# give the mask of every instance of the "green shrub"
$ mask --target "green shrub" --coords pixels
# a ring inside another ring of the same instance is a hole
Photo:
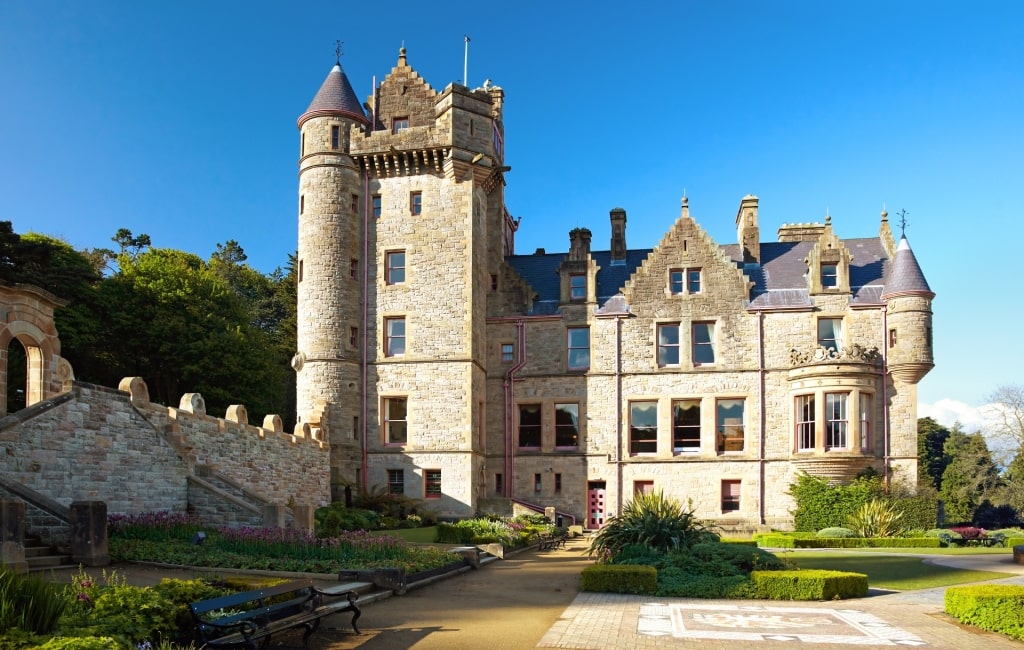
[[[581,591],[635,594],[652,594],[656,592],[658,571],[653,566],[596,564],[586,567],[582,572]]]
[[[743,545],[748,546],[757,547],[757,541],[754,539],[725,538],[724,538],[720,539],[721,544],[722,543],[737,545]]]
[[[844,526],[848,518],[860,507],[869,501],[884,497],[884,488],[879,477],[858,478],[847,485],[831,485],[826,479],[813,477],[804,473],[799,475],[796,482],[790,486],[789,493],[795,499],[794,524],[797,531],[815,531],[831,527]]]
[[[689,551],[689,555],[699,561],[710,563],[727,563],[741,573],[749,573],[755,570],[779,570],[787,568],[785,563],[776,556],[761,549],[747,546],[725,544],[719,543],[704,543],[692,546]]]
[[[435,543],[452,544],[469,544],[476,533],[471,527],[460,526],[456,523],[439,522],[436,526]]]
[[[821,530],[816,533],[816,537],[821,538],[855,538],[859,536],[857,532],[848,528],[840,527],[830,527]]]
[[[960,534],[948,529],[938,528],[933,528],[925,531],[924,536],[928,538],[939,538],[947,535],[954,539],[960,539],[961,535]]]
[[[902,514],[902,522],[907,528],[925,530],[932,529],[937,525],[938,507],[938,500],[934,490],[925,491],[922,487],[921,492],[928,492],[915,495],[900,495],[890,501]]]
[[[694,516],[693,511],[684,509],[680,503],[667,497],[660,491],[652,493],[638,494],[626,504],[619,515],[613,518],[592,538],[589,553],[604,559],[612,559],[627,546],[634,544],[643,544],[653,549],[666,552],[687,548],[696,543],[718,541],[719,537]]]
[[[893,502],[881,499],[874,499],[863,504],[848,517],[847,523],[860,537],[893,537],[899,535],[904,529],[902,522],[902,513]]]
[[[836,571],[818,570],[799,570],[795,571],[754,571],[751,575],[754,597],[762,599],[779,600],[827,600],[862,597],[867,594],[868,586],[867,576],[863,574]]]
[[[7,571],[0,571],[0,635],[14,628],[37,634],[47,634],[52,631],[68,604],[63,588],[36,577],[21,576]]]
[[[657,590],[656,595],[666,597],[680,597],[714,599],[737,598],[751,598],[751,584],[749,576],[745,574],[727,575],[711,575],[692,572],[682,568],[672,566],[657,570]]]
[[[964,623],[1024,641],[1024,619],[1020,616],[1024,608],[1024,585],[976,585],[974,586],[948,587],[945,592],[944,600],[945,612]]]
[[[124,578],[113,572],[104,574],[105,585],[101,585],[82,570],[73,577],[68,593],[74,599],[60,620],[56,631],[62,636],[113,636],[135,645],[148,639],[173,638],[178,634],[177,607],[157,590],[127,585]]]
[[[763,548],[802,548],[806,549],[815,548],[941,548],[943,543],[937,538],[928,537],[908,538],[821,538],[811,539],[789,538],[782,536],[764,536],[759,542]]]
[[[110,650],[131,647],[108,636],[86,636],[64,637],[60,637],[53,637],[41,645],[35,646],[36,650]]]
[[[315,522],[315,535],[319,538],[326,538],[337,537],[343,531],[376,530],[380,528],[381,515],[371,510],[356,508],[346,508],[342,502],[334,502],[328,506],[317,509],[314,514]]]
[[[758,545],[763,548],[795,548],[795,544],[798,538],[786,535],[777,534],[773,535],[762,535],[758,536],[757,541]]]

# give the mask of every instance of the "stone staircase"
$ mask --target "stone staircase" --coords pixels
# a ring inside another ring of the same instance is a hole
[[[24,540],[25,558],[29,572],[43,572],[48,570],[75,567],[69,550],[46,545],[37,537],[27,535]]]

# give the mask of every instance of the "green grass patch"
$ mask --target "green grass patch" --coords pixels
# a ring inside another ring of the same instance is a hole
[[[969,570],[925,564],[921,558],[891,555],[881,557],[875,554],[865,556],[858,553],[806,552],[789,552],[779,556],[794,563],[801,569],[823,569],[866,574],[870,587],[900,590],[915,590],[1011,577],[1014,574]]]

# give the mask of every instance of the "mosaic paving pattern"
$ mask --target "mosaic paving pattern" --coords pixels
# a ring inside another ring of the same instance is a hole
[[[876,616],[856,610],[775,606],[745,605],[657,603],[641,603],[636,633],[643,636],[667,636],[683,639],[706,639],[748,641],[788,641],[824,644],[924,646],[925,642],[919,638],[892,626]]]

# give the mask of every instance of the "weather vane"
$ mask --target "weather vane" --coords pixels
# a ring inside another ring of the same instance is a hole
[[[342,40],[336,40],[336,59],[338,64],[340,65],[340,57],[342,53]]]
[[[901,238],[905,237],[905,229],[907,222],[906,215],[908,214],[905,209],[901,209],[899,213],[899,223],[901,230]]]

